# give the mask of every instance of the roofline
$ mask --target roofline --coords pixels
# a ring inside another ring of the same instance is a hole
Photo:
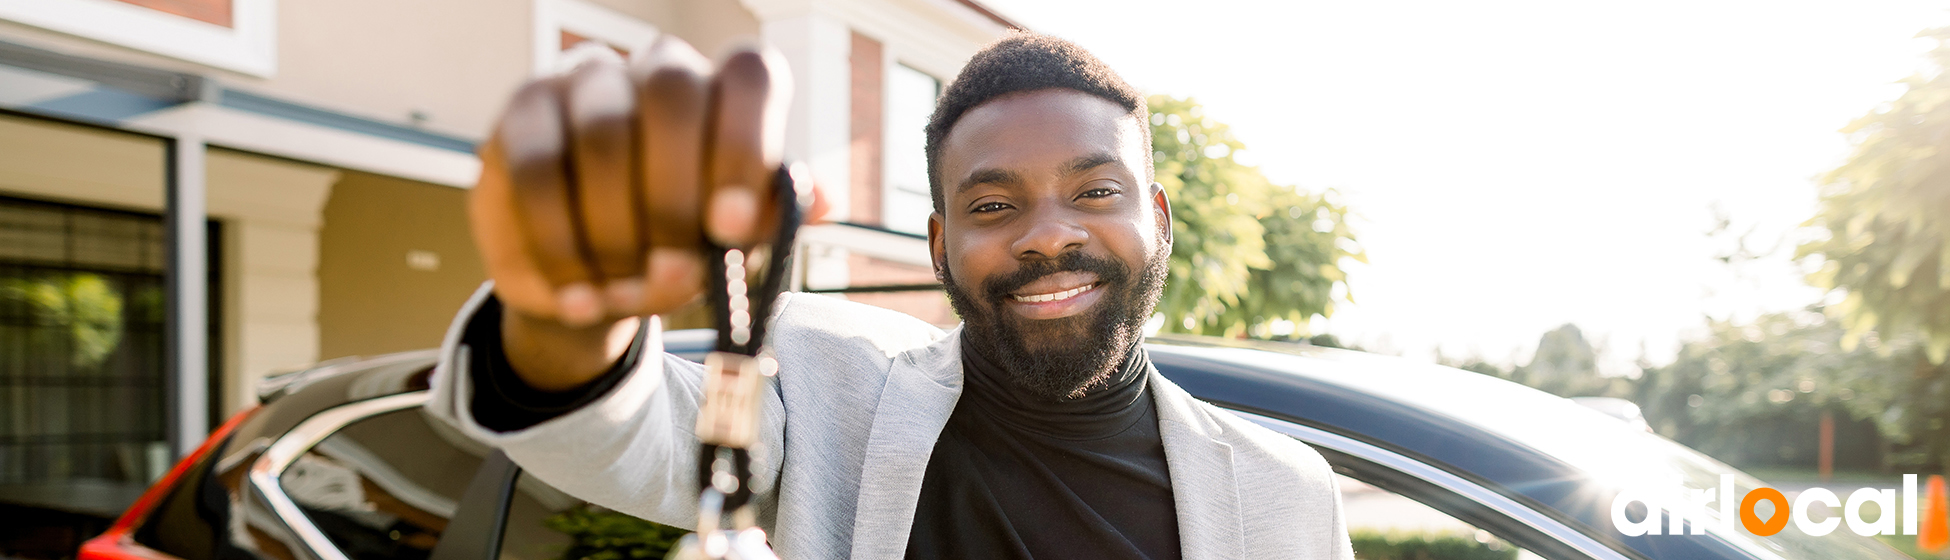
[[[1027,27],[1004,16],[995,11],[972,0],[954,0],[955,2],[968,8],[998,24],[1011,29],[1023,31],[1030,31]]]

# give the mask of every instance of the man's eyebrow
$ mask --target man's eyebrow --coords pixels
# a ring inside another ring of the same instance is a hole
[[[1064,164],[1061,169],[1063,175],[1073,175],[1094,169],[1103,165],[1115,163],[1119,161],[1115,155],[1104,152],[1100,152],[1075,158]]]
[[[981,184],[996,184],[1011,185],[1023,183],[1022,177],[1014,171],[996,168],[986,168],[975,171],[961,181],[956,188],[957,193]]]
[[[1022,176],[1013,171],[999,168],[984,168],[971,173],[956,186],[957,193],[981,184],[1017,185],[1023,182]],[[1073,175],[1085,172],[1107,164],[1117,163],[1119,159],[1113,154],[1102,152],[1076,157],[1059,167],[1062,175]]]

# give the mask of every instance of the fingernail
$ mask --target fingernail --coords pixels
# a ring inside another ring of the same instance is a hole
[[[603,307],[598,295],[593,286],[585,282],[579,282],[567,286],[558,291],[558,303],[561,321],[571,326],[585,326],[593,324],[601,318]]]
[[[707,231],[716,243],[727,246],[742,246],[746,244],[756,221],[757,210],[757,201],[750,189],[738,185],[719,189],[713,194],[707,217]]]
[[[611,281],[606,285],[605,290],[610,308],[626,313],[635,313],[641,310],[644,298],[643,278],[638,277],[631,277]]]

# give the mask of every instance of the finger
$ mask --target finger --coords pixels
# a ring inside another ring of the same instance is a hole
[[[712,105],[705,182],[710,192],[705,219],[705,231],[720,245],[739,247],[748,246],[759,237],[761,222],[766,220],[771,202],[771,180],[782,156],[786,106],[792,86],[784,62],[776,52],[768,49],[742,49],[732,54],[721,67],[712,85]]]
[[[700,220],[706,115],[708,110],[710,61],[683,41],[665,34],[631,61],[631,75],[638,85],[638,135],[642,143],[639,155],[643,207],[651,253],[645,276],[645,292],[649,294],[640,313],[663,313],[687,302],[701,289],[702,262],[695,250],[701,241]]]
[[[661,314],[670,312],[691,301],[703,292],[705,267],[696,249],[680,249],[664,247],[658,247],[651,250],[644,285],[646,294],[640,314]]]
[[[468,209],[473,238],[481,253],[487,276],[495,281],[495,295],[508,308],[533,317],[552,318],[558,316],[555,290],[549,280],[542,275],[528,248],[528,241],[523,235],[505,156],[498,135],[481,146],[483,168],[479,180],[468,196]]]
[[[619,57],[605,51],[579,66],[564,78],[564,101],[572,153],[573,196],[579,211],[581,234],[600,280],[605,282],[626,280],[629,285],[637,285],[644,258],[634,174],[635,94]]]
[[[555,289],[558,318],[569,324],[587,324],[599,319],[602,311],[592,283],[592,272],[585,264],[576,229],[576,220],[564,151],[568,139],[563,121],[558,82],[553,78],[530,82],[519,90],[503,118],[497,135],[506,162],[517,224],[525,234],[528,252],[538,271]]]
[[[804,224],[818,224],[825,223],[825,219],[831,210],[831,204],[822,186],[815,184],[812,188],[812,201],[806,210]]]

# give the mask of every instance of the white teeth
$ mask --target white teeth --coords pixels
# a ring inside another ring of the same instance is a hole
[[[1018,302],[1035,303],[1066,300],[1094,288],[1094,284],[1091,284],[1057,293],[1022,296],[1013,296]]]

